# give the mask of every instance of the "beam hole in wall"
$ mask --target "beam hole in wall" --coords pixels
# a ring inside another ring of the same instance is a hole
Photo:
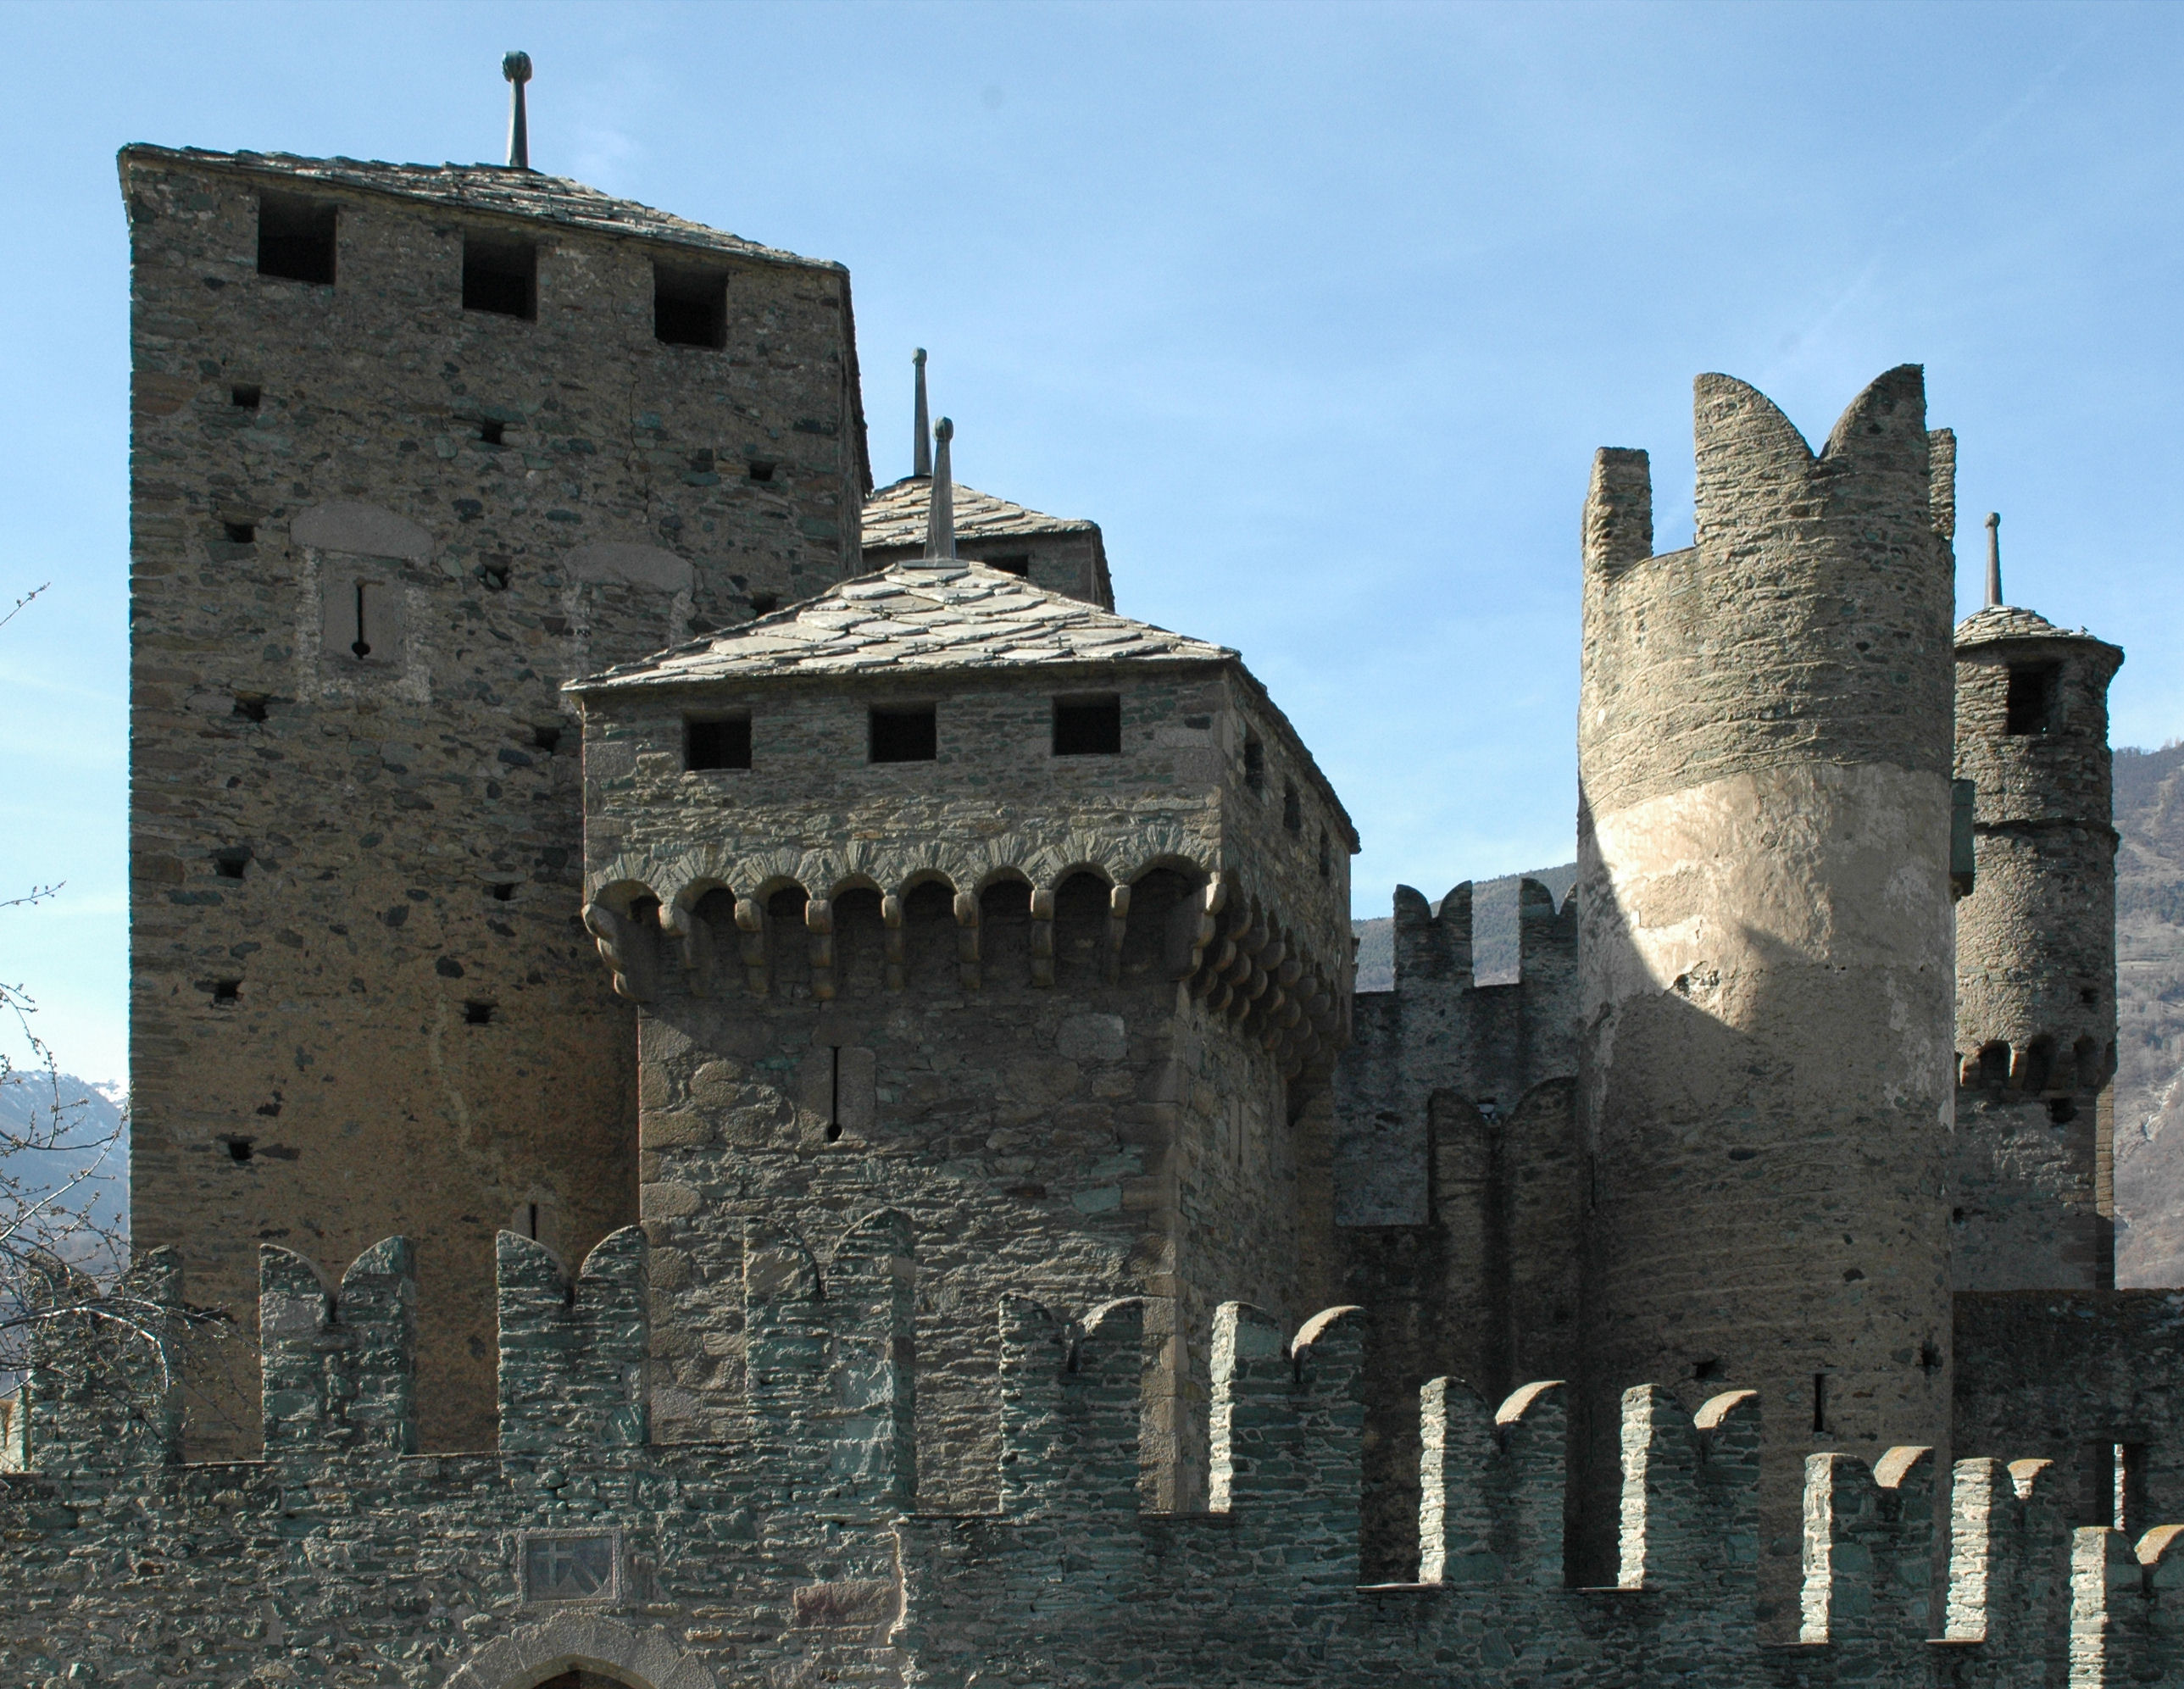
[[[464,309],[528,320],[536,320],[536,246],[526,240],[473,234],[465,237],[461,301]]]
[[[330,286],[336,281],[337,209],[332,203],[267,192],[259,197],[257,267],[259,275]]]
[[[2077,1106],[2074,1099],[2068,1097],[2059,1097],[2048,1100],[2048,1109],[2051,1123],[2059,1127],[2070,1125],[2076,1118]]]
[[[242,845],[223,848],[214,853],[214,871],[218,877],[238,881],[243,879],[254,854],[251,846]]]
[[[507,902],[512,900],[516,889],[514,882],[498,882],[490,884],[487,888],[488,896],[496,901]]]
[[[237,384],[230,388],[230,401],[231,405],[237,408],[255,410],[260,408],[262,396],[261,388],[255,384]]]
[[[1692,1380],[1696,1382],[1708,1382],[1719,1380],[1723,1375],[1723,1362],[1716,1357],[1695,1362],[1692,1369]]]
[[[254,1140],[246,1136],[229,1136],[223,1140],[231,1160],[238,1164],[248,1163],[254,1159]]]
[[[237,979],[222,979],[213,982],[212,1000],[215,1005],[232,1005],[238,1002],[241,982]]]
[[[685,768],[691,772],[748,769],[751,766],[752,739],[750,717],[748,714],[687,718],[684,722]]]
[[[2005,708],[2005,733],[2011,736],[2042,735],[2050,731],[2060,666],[2053,663],[2013,665],[2008,666]]]
[[[464,1003],[464,1022],[466,1025],[482,1026],[493,1023],[495,1010],[493,1005],[487,1001],[470,1001]]]
[[[1263,790],[1265,778],[1264,749],[1262,742],[1255,736],[1247,734],[1244,745],[1244,771],[1245,785],[1249,790],[1256,791]]]
[[[1812,1431],[1816,1435],[1827,1435],[1827,1374],[1817,1372],[1812,1375]]]
[[[748,478],[754,482],[770,482],[774,479],[776,466],[772,461],[752,460],[748,466]]]
[[[877,764],[937,761],[937,708],[933,705],[871,707],[869,713],[869,761]]]
[[[480,421],[478,437],[481,443],[499,448],[505,443],[505,423],[497,419],[484,419]]]
[[[749,600],[751,612],[755,618],[772,614],[779,608],[780,600],[777,595],[765,593],[751,594]]]
[[[268,717],[269,699],[264,694],[237,693],[233,695],[232,716],[254,722],[265,722]]]
[[[1284,794],[1283,825],[1287,831],[1293,834],[1301,833],[1302,828],[1302,819],[1301,797],[1294,781],[1285,781]]]
[[[231,544],[250,544],[255,542],[255,524],[246,522],[227,521],[222,524],[226,539]]]
[[[564,734],[564,727],[559,723],[542,723],[534,725],[532,731],[532,743],[534,748],[551,755],[556,752]]]
[[[2079,995],[2081,1006],[2097,1006],[2100,996],[2097,987],[2081,988]]]
[[[484,556],[475,569],[476,577],[488,591],[505,591],[509,588],[512,574],[512,561],[507,555],[495,554]]]
[[[726,345],[726,277],[723,272],[677,267],[655,264],[655,337],[663,343],[716,349]]]
[[[1053,701],[1052,754],[1056,756],[1087,755],[1118,755],[1122,750],[1120,701],[1117,694],[1056,698]]]
[[[1031,561],[1029,554],[1001,554],[983,560],[988,566],[1020,578],[1028,578]]]
[[[1922,1342],[1919,1354],[1918,1364],[1922,1371],[1930,1375],[1939,1370],[1942,1363],[1942,1355],[1938,1345],[1930,1340]]]

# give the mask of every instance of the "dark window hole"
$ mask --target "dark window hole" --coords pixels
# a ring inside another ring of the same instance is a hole
[[[257,270],[260,275],[324,285],[335,282],[337,210],[334,204],[267,193],[259,198]]]
[[[2049,730],[2059,668],[2054,664],[2012,665],[2008,671],[2005,733],[2014,737],[2043,734]]]
[[[780,599],[777,594],[761,593],[751,594],[749,600],[751,610],[755,617],[770,615],[780,607]]]
[[[1056,756],[1086,755],[1116,755],[1121,752],[1121,712],[1118,695],[1084,698],[1062,698],[1053,700],[1052,752]]]
[[[229,1137],[224,1141],[231,1160],[238,1164],[249,1162],[253,1158],[253,1140],[247,1137]]]
[[[2068,1097],[2058,1097],[2049,1100],[2047,1106],[2052,1124],[2060,1127],[2071,1123],[2077,1116],[2077,1105],[2074,1099]]]
[[[1255,737],[1247,736],[1244,746],[1244,764],[1245,779],[1247,789],[1256,791],[1263,789],[1265,776],[1264,750],[1262,743]]]
[[[238,384],[230,389],[230,401],[234,407],[254,410],[260,408],[262,395],[260,387],[255,385]]]
[[[751,728],[749,716],[711,718],[690,718],[685,721],[685,766],[688,771],[746,770],[751,766]]]
[[[1812,1430],[1816,1434],[1825,1435],[1826,1431],[1826,1374],[1816,1373],[1813,1375],[1812,1413]]]
[[[239,999],[241,981],[234,979],[216,980],[213,985],[212,1000],[216,1004],[235,1004]]]
[[[465,240],[461,302],[464,309],[534,321],[536,317],[536,248],[530,242],[471,235]]]
[[[1031,559],[1028,554],[1010,554],[994,556],[985,560],[987,566],[1000,571],[1022,578],[1028,578],[1030,571]]]
[[[527,1204],[527,1234],[531,1240],[538,1241],[540,1210],[538,1203],[534,1202]]]
[[[1293,834],[1300,833],[1303,826],[1301,798],[1294,782],[1284,782],[1283,824],[1285,829]]]
[[[225,848],[214,853],[215,873],[220,877],[237,880],[244,878],[247,868],[253,856],[253,850],[248,846]]]
[[[479,440],[482,443],[497,447],[504,444],[505,424],[500,420],[485,419],[479,423]]]
[[[838,1123],[830,1123],[825,1129],[825,1140],[831,1143],[839,1140],[843,1133],[843,1127]]]
[[[491,1023],[494,1015],[494,1006],[488,1002],[472,1001],[464,1004],[464,1021],[466,1025],[481,1026]]]
[[[515,883],[504,882],[491,884],[488,888],[488,895],[495,900],[504,902],[512,900],[516,889]]]
[[[869,760],[875,764],[937,761],[937,714],[935,705],[872,708],[869,718]]]
[[[1693,1381],[1710,1381],[1720,1379],[1723,1375],[1723,1363],[1718,1358],[1708,1358],[1695,1363],[1692,1370]]]
[[[564,729],[560,724],[542,724],[534,726],[531,740],[534,747],[550,755],[555,753],[563,736]]]
[[[255,722],[263,722],[267,720],[269,700],[261,694],[236,694],[234,697],[231,714],[235,717]]]
[[[255,526],[252,522],[223,522],[224,535],[229,543],[238,544],[255,543]]]
[[[663,343],[718,349],[726,344],[726,277],[720,272],[677,269],[655,264],[655,337]]]
[[[1938,1370],[1942,1363],[1942,1352],[1936,1343],[1930,1340],[1921,1343],[1918,1363],[1922,1371],[1930,1374]]]
[[[2099,994],[2097,988],[2089,987],[2081,989],[2080,994],[2081,1004],[2087,1006],[2096,1006],[2099,1001]]]
[[[1332,860],[1330,841],[1326,830],[1323,828],[1319,833],[1318,853],[1318,867],[1319,877],[1323,879],[1330,879]]]
[[[749,478],[754,482],[770,482],[774,479],[776,466],[772,461],[754,460],[749,464],[748,471]]]

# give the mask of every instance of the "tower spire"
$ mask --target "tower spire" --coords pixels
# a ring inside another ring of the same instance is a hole
[[[928,479],[933,474],[926,379],[927,351],[920,347],[913,352],[915,375],[913,477]]]
[[[532,63],[526,52],[513,51],[504,56],[503,75],[512,85],[508,148],[508,166],[513,169],[529,170],[525,86],[532,75]]]
[[[1986,605],[1989,607],[2000,606],[2003,602],[2001,579],[1998,539],[1999,514],[1992,512],[1986,517],[1988,546],[1986,590]]]
[[[950,445],[954,432],[952,421],[944,416],[932,432],[938,449],[933,467],[928,509],[928,525],[925,555],[928,560],[955,560],[956,550],[952,503],[952,472]]]

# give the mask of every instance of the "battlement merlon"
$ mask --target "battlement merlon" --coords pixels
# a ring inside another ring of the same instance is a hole
[[[648,1366],[649,1335],[646,1239],[640,1228],[625,1227],[594,1246],[572,1281],[560,1259],[543,1245],[505,1230],[496,1240],[499,1315],[499,1427],[502,1453],[542,1453],[561,1447],[632,1447],[649,1441]]]

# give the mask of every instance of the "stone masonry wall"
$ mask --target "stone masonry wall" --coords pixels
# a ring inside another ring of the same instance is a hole
[[[132,1052],[134,1235],[139,1248],[178,1247],[198,1296],[250,1315],[254,1248],[273,1240],[332,1264],[397,1229],[413,1237],[428,1296],[420,1355],[421,1434],[428,1448],[488,1447],[493,1436],[490,1255],[503,1225],[577,1251],[636,1215],[633,1035],[578,923],[581,847],[576,723],[560,682],[749,614],[752,594],[801,595],[854,566],[863,461],[845,275],[835,265],[708,252],[507,215],[298,178],[295,166],[132,148],[121,159],[132,239]],[[259,201],[279,191],[337,209],[337,280],[329,287],[257,273]],[[662,345],[652,337],[654,259],[716,265],[729,302],[727,349]],[[461,309],[465,234],[537,242],[536,321]],[[192,1447],[207,1453],[251,1447],[254,1385],[240,1377],[226,1406],[196,1397]],[[485,170],[495,194],[548,179]],[[373,649],[355,655],[361,592]]]

